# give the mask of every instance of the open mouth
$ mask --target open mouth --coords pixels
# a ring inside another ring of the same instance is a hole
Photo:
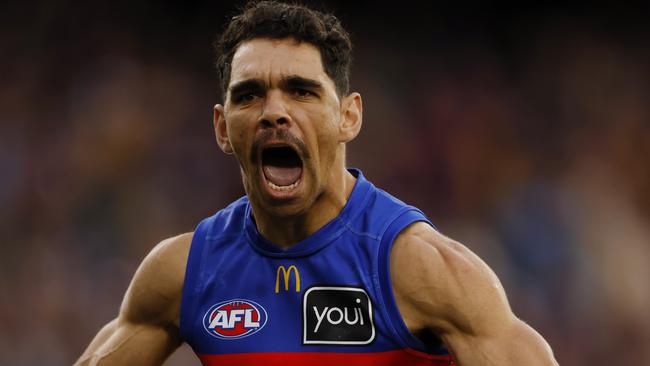
[[[302,176],[303,165],[299,155],[292,147],[288,146],[266,147],[262,152],[262,169],[267,183],[270,188],[276,191],[289,191],[297,187]]]

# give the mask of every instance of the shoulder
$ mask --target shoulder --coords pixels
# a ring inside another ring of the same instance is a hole
[[[192,241],[193,233],[185,233],[162,241],[154,247],[141,263],[135,274],[127,291],[120,310],[120,317],[133,323],[152,323],[164,325],[173,325],[178,326],[178,319],[186,265],[190,247]]]
[[[420,222],[408,226],[396,239],[390,256],[390,268],[393,291],[401,313],[408,326],[413,330],[428,328],[436,330],[440,333],[459,330],[468,333],[475,333],[491,327],[489,323],[512,319],[512,315],[500,282],[492,270],[476,255],[464,245],[443,235],[426,223]]]
[[[249,209],[249,201],[247,196],[243,196],[221,209],[212,215],[202,220],[198,225],[194,234],[198,236],[212,235],[218,235],[225,232],[232,232],[240,230],[245,223],[247,214]]]
[[[361,214],[356,216],[356,221],[364,226],[364,231],[375,234],[377,237],[387,241],[394,241],[395,236],[410,222],[417,221],[428,221],[428,219],[421,210],[404,202],[382,189],[375,186],[371,183],[367,181],[361,183],[367,187],[368,193],[364,195],[359,195],[360,199],[356,201],[361,209],[357,211]]]

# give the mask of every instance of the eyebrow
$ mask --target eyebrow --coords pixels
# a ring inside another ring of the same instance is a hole
[[[321,82],[311,79],[296,75],[289,75],[281,78],[280,83],[280,87],[284,89],[305,89],[317,91],[321,91],[324,88]],[[234,84],[228,89],[232,97],[236,98],[240,95],[252,92],[260,92],[266,90],[266,83],[260,79],[247,79]]]
[[[235,97],[244,93],[255,91],[260,91],[265,89],[264,84],[261,80],[257,79],[247,79],[249,80],[244,80],[240,82],[233,84],[229,89],[230,94]]]
[[[322,90],[324,86],[319,81],[312,79],[306,78],[296,75],[290,75],[282,78],[280,83],[281,87],[288,89],[299,89]]]

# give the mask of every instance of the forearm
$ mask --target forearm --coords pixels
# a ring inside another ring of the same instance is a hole
[[[459,366],[471,366],[475,365],[484,366],[518,366],[522,365],[531,366],[557,366],[558,364],[555,360],[551,349],[547,342],[532,328],[520,320],[516,321],[509,330],[488,336],[475,335],[471,336],[464,335],[448,341],[454,345],[450,347]]]
[[[127,364],[148,365],[161,365],[164,361],[180,344],[180,340],[165,328],[147,325],[119,324],[114,320],[103,328],[93,340],[84,353],[75,364],[80,366],[101,365],[123,365]]]
[[[512,360],[509,364],[516,365],[520,365],[524,364],[534,366],[557,366],[558,364],[550,346],[542,336],[531,327],[522,321],[518,321],[518,329],[512,337],[512,349],[509,353]]]
[[[83,365],[86,360],[90,359],[95,352],[112,336],[116,329],[117,319],[114,319],[108,323],[104,326],[101,329],[96,335],[80,357],[74,365]]]

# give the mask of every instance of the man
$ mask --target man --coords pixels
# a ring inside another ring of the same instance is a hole
[[[117,318],[102,328],[77,363],[81,365],[160,365],[182,342],[188,342],[205,365],[451,365],[556,365],[549,347],[540,335],[512,314],[500,283],[491,270],[464,246],[438,233],[421,212],[371,185],[358,170],[345,169],[345,144],[356,137],[362,125],[362,100],[360,94],[348,91],[351,45],[349,37],[336,18],[303,7],[272,2],[250,3],[241,15],[233,18],[216,46],[220,54],[217,64],[225,102],[214,107],[214,126],[219,147],[239,161],[246,196],[199,224],[195,232],[162,241],[145,259],[132,280]]]

